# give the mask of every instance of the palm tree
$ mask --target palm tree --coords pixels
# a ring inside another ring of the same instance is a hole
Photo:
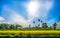
[[[9,24],[8,26],[8,24],[4,24],[4,26],[5,28],[3,29],[8,29]]]
[[[39,25],[38,23],[38,28],[39,26],[41,25],[39,24],[44,22],[40,19],[38,19]]]
[[[41,22],[42,23],[43,23],[42,19]]]
[[[50,29],[52,29],[52,26],[50,26]]]
[[[40,21],[42,20],[38,19],[39,25],[38,23],[38,27],[40,27]]]
[[[39,23],[37,27],[38,27],[39,30],[40,28],[40,24]]]
[[[33,21],[33,24],[35,24],[35,21]]]
[[[16,29],[21,29],[23,27],[21,25],[17,24],[16,23],[16,27],[15,25]]]
[[[35,24],[35,21],[33,21],[33,24]]]
[[[3,24],[0,24],[0,29],[3,29]]]
[[[11,23],[10,29],[14,29],[14,25],[12,24]]]
[[[38,22],[40,22],[40,19],[38,19]]]
[[[54,23],[53,25],[54,31],[56,28],[57,23]]]
[[[31,25],[29,23],[29,28],[31,28]]]
[[[35,24],[35,21],[32,22]]]
[[[43,23],[42,26],[43,29],[49,28],[48,27],[47,23]]]
[[[17,30],[18,28],[18,24],[17,23],[15,27],[16,27]]]

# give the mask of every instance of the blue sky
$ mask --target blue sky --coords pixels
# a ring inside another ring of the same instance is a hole
[[[0,22],[4,22],[11,23],[23,24],[25,26],[29,24],[32,24],[33,20],[34,22],[35,20],[37,25],[38,23],[37,19],[40,19],[44,21],[42,22],[47,22],[49,25],[55,23],[58,19],[60,16],[60,0],[0,0]]]

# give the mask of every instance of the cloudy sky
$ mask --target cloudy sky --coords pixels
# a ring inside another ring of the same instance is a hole
[[[34,20],[35,22],[36,20],[36,24],[38,24],[38,23],[37,19],[41,19],[43,22],[47,22],[49,25],[55,23],[58,19],[60,16],[60,0],[0,0],[0,22],[13,23],[21,24],[21,25],[25,26],[29,24],[32,24]]]

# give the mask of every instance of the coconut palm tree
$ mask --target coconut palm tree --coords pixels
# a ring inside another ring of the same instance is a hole
[[[35,21],[32,22],[35,24]]]
[[[38,23],[38,27],[40,27],[40,21],[42,20],[38,19],[39,25]]]
[[[39,24],[38,25],[39,28],[40,24],[40,23],[44,22],[40,19],[38,19]]]
[[[35,21],[33,21],[33,24],[35,24]]]
[[[35,24],[35,21],[33,21],[33,24]]]
[[[38,22],[40,22],[40,19],[38,19]]]
[[[42,23],[43,23],[42,19],[41,22]]]

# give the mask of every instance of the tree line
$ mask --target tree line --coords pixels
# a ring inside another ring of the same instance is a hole
[[[0,23],[0,30],[3,30],[1,29],[6,30],[11,30],[16,29],[14,30],[23,29],[54,29],[55,31],[57,24],[57,23],[52,24],[52,26],[48,26],[46,22],[45,24],[42,20],[38,19],[39,24],[36,26],[35,27],[31,27],[30,23],[29,26],[30,27],[27,27],[23,28],[22,25],[16,24],[17,25],[12,24]],[[37,22],[33,21],[33,25],[34,24]],[[41,26],[40,28],[40,21],[42,25]]]

